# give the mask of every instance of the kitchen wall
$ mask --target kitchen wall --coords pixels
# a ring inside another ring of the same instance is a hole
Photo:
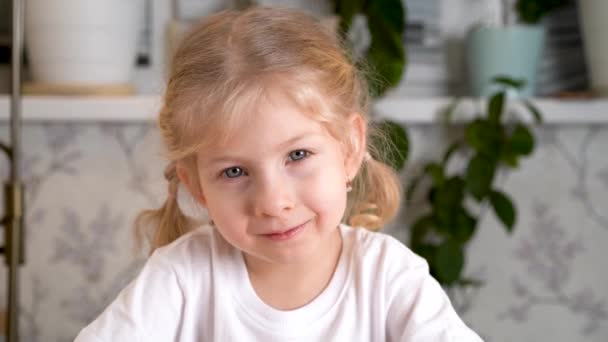
[[[534,155],[523,162],[520,170],[499,176],[502,188],[513,196],[519,212],[518,223],[513,234],[507,235],[490,210],[486,212],[467,254],[466,275],[484,280],[481,288],[451,294],[454,304],[465,320],[489,342],[521,341],[605,341],[608,334],[608,273],[606,268],[608,232],[608,125],[546,125],[537,130],[538,146]],[[134,247],[132,220],[141,209],[158,206],[164,199],[165,185],[162,175],[164,164],[158,136],[153,123],[115,124],[106,123],[80,124],[59,121],[45,124],[29,123],[24,128],[24,170],[26,182],[26,237],[27,259],[21,270],[21,335],[24,342],[71,341],[80,329],[94,318],[137,273],[145,259],[145,254]],[[486,0],[442,0],[442,31],[449,34],[448,39],[460,39],[466,30],[463,25],[483,16]],[[414,151],[403,178],[405,182],[421,162],[437,156],[442,135],[437,125],[409,126]],[[407,223],[413,213],[403,212],[399,220],[385,230],[406,242],[408,234]],[[6,307],[6,268],[0,268],[0,307]],[[8,163],[0,156],[0,178],[8,179]],[[0,138],[8,139],[8,127],[4,122],[0,127]],[[310,6],[318,6],[322,0],[315,0]],[[456,58],[453,62],[460,69],[461,63]]]
[[[482,288],[452,294],[454,303],[466,321],[488,341],[605,341],[608,331],[608,277],[605,265],[608,236],[608,160],[605,149],[608,144],[608,126],[545,126],[537,131],[538,146],[534,156],[523,162],[520,171],[501,175],[499,184],[513,196],[519,212],[519,221],[512,236],[507,234],[490,211],[485,214],[468,253],[467,275],[484,280]],[[157,206],[164,199],[165,185],[162,175],[164,164],[157,134],[152,123],[130,124],[79,124],[58,122],[46,124],[27,124],[24,130],[24,169],[27,188],[27,261],[21,270],[21,329],[24,342],[69,341],[111,301],[125,284],[136,275],[143,262],[143,254],[136,251],[132,233],[132,220],[141,209]],[[433,125],[413,125],[409,128],[414,149],[406,174],[436,154],[441,136],[439,128]],[[407,242],[407,213],[386,231]],[[5,306],[5,267],[0,272],[0,305]],[[8,171],[6,160],[0,163],[0,176],[7,179]],[[8,130],[4,124],[1,136],[6,139]]]

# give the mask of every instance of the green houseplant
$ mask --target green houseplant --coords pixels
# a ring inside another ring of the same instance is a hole
[[[411,227],[410,247],[417,253],[426,258],[429,263],[432,275],[445,286],[464,286],[479,283],[475,280],[465,278],[462,274],[465,262],[464,250],[474,234],[482,211],[476,215],[470,208],[472,201],[478,207],[490,206],[507,231],[511,233],[516,221],[516,209],[508,195],[495,186],[495,177],[498,169],[504,167],[512,169],[518,167],[520,159],[531,154],[534,148],[535,140],[528,125],[523,121],[506,117],[507,107],[507,88],[520,89],[525,83],[499,76],[494,82],[506,88],[493,94],[490,98],[484,111],[469,121],[464,123],[464,137],[454,142],[447,148],[441,161],[428,163],[424,166],[422,174],[409,185],[406,197],[410,200],[420,180],[426,178],[430,179],[430,186],[425,197],[430,209],[415,220]],[[457,152],[461,155],[466,165],[463,171],[450,172],[448,165]],[[538,124],[542,121],[541,114],[530,101],[520,99]],[[457,107],[457,102],[450,108],[449,113]]]
[[[494,180],[497,169],[501,167],[517,168],[519,159],[532,153],[534,146],[534,138],[528,126],[522,122],[507,121],[505,117],[508,90],[521,90],[526,82],[499,76],[493,83],[504,87],[491,96],[486,112],[465,123],[465,138],[455,142],[448,147],[441,162],[432,162],[425,165],[424,172],[410,183],[406,192],[409,201],[421,180],[428,178],[431,183],[424,200],[431,209],[415,219],[411,229],[410,247],[428,260],[432,274],[445,286],[469,285],[479,283],[472,279],[466,279],[462,274],[465,261],[464,250],[475,232],[479,218],[466,207],[465,202],[472,197],[481,207],[487,202],[510,232],[516,223],[516,209],[508,195],[495,187]],[[340,27],[343,35],[348,31],[356,13],[367,16],[372,42],[363,59],[380,77],[369,77],[374,97],[379,97],[388,89],[398,84],[405,68],[406,54],[399,37],[404,27],[403,14],[405,10],[399,0],[334,1],[335,9],[340,18]],[[398,171],[403,169],[409,150],[408,134],[399,124],[389,121],[384,121],[379,124],[395,147],[395,151],[383,159]],[[447,167],[452,157],[458,154],[463,156],[468,168],[458,173],[449,173]],[[541,114],[529,100],[520,99],[537,122],[541,122]],[[448,112],[456,108],[455,103]]]
[[[515,4],[515,10],[521,22],[529,24],[537,24],[548,14],[556,9],[561,7],[571,1],[569,0],[518,0]],[[503,0],[503,7],[507,7],[507,2]]]
[[[366,19],[371,38],[371,43],[359,60],[354,56],[361,69],[370,71],[366,74],[372,98],[379,98],[389,89],[398,85],[406,68],[407,60],[406,49],[402,39],[402,34],[405,28],[405,16],[406,10],[400,0],[333,0],[334,10],[339,19],[339,32],[347,42],[347,35],[356,15],[363,15]],[[408,155],[409,147],[408,134],[402,126],[389,120],[376,123],[385,134],[395,147],[393,153],[387,156],[374,156],[377,158],[381,158],[397,170],[401,170],[404,166]]]
[[[405,47],[401,38],[405,27],[405,10],[400,0],[334,0],[334,9],[340,20],[339,27],[340,33],[346,36],[353,22],[354,17],[359,14],[365,16],[372,41],[364,54],[365,64],[373,69],[374,75],[368,80],[371,86],[372,96],[376,97],[380,96],[388,89],[397,85],[400,81],[406,65],[406,56]]]

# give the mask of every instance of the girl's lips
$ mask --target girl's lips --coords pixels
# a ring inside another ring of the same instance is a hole
[[[264,234],[263,236],[268,238],[274,241],[283,241],[288,240],[296,236],[300,232],[304,229],[305,226],[308,221],[307,222],[283,232],[278,233]]]

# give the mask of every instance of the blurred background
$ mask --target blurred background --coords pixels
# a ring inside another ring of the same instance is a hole
[[[82,328],[100,313],[141,268],[147,254],[134,246],[133,217],[142,209],[159,206],[165,198],[164,161],[155,122],[172,49],[189,26],[200,18],[225,9],[259,5],[286,6],[307,11],[341,32],[359,62],[370,64],[382,82],[372,84],[374,100],[370,116],[390,133],[400,152],[388,161],[401,173],[407,198],[397,219],[385,230],[428,259],[433,274],[444,286],[464,320],[487,341],[608,341],[608,332],[608,170],[608,0],[368,0],[364,1],[300,0],[26,0],[25,29],[22,166],[25,189],[25,262],[20,268],[20,341],[71,341]],[[0,138],[7,142],[9,135],[12,1],[0,0]],[[6,304],[6,268],[0,268],[0,337]],[[2,156],[0,176],[8,180],[9,160]]]

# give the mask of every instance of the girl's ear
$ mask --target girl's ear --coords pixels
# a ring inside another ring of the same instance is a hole
[[[367,123],[360,113],[354,113],[348,118],[349,143],[347,146],[345,156],[345,167],[347,179],[352,180],[359,170],[366,152],[367,152],[366,146],[366,139]]]
[[[206,201],[203,195],[198,178],[195,172],[190,172],[186,165],[184,165],[184,162],[178,162],[176,166],[176,172],[179,179],[186,187],[190,193],[197,202],[204,207],[206,207]]]

